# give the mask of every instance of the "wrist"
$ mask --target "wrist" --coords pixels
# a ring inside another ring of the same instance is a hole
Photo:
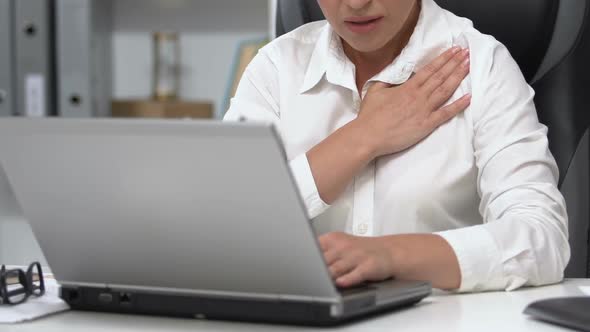
[[[388,236],[383,238],[384,244],[387,248],[392,266],[391,271],[392,275],[396,278],[404,280],[420,280],[432,282],[433,287],[443,289],[456,289],[460,287],[461,281],[461,273],[457,258],[451,246],[441,236],[432,234],[402,234]]]
[[[379,157],[377,145],[370,132],[363,123],[362,121],[357,118],[349,123],[347,126],[350,136],[353,140],[352,144],[356,149],[359,156],[365,160],[366,160],[367,164],[377,157]]]
[[[407,259],[408,257],[407,252],[407,248],[403,245],[403,241],[399,241],[399,235],[391,235],[387,236],[381,237],[382,244],[385,248],[389,258],[391,269],[391,275],[395,277],[403,276],[407,274],[406,268],[408,265]]]

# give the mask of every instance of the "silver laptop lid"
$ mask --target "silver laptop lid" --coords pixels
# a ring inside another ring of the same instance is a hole
[[[271,125],[234,124],[211,122],[147,120],[1,119],[0,124],[0,159],[25,215],[30,222],[48,261],[58,280],[65,284],[118,285],[161,290],[179,290],[199,293],[244,294],[260,296],[313,297],[319,300],[335,301],[338,297],[288,169],[282,148]]]
[[[0,221],[6,218],[15,219],[15,218],[22,219],[22,214],[21,209],[15,197],[1,164],[0,165]]]

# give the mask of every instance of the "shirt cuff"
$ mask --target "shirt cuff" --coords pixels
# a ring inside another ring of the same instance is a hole
[[[461,273],[461,285],[457,292],[469,292],[496,289],[499,285],[494,284],[501,280],[501,272],[502,268],[499,249],[490,233],[481,225],[457,229],[435,233],[445,239],[453,249],[457,257]]]
[[[306,155],[307,154],[303,153],[288,163],[298,188],[303,201],[306,207],[308,216],[311,219],[315,218],[327,210],[330,206],[321,199]]]

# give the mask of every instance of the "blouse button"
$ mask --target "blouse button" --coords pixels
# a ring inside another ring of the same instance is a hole
[[[368,224],[364,222],[362,223],[360,223],[357,227],[357,234],[361,235],[365,235],[367,233],[368,229]]]

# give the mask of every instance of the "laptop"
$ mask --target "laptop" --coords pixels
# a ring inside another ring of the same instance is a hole
[[[430,283],[393,280],[342,290],[334,285],[318,245],[317,239],[290,172],[280,137],[271,124],[223,123],[211,121],[83,119],[12,119],[0,119],[0,161],[25,216],[29,221],[54,275],[61,286],[60,296],[74,309],[109,312],[314,325],[332,325],[371,314],[415,304],[431,293]]]

